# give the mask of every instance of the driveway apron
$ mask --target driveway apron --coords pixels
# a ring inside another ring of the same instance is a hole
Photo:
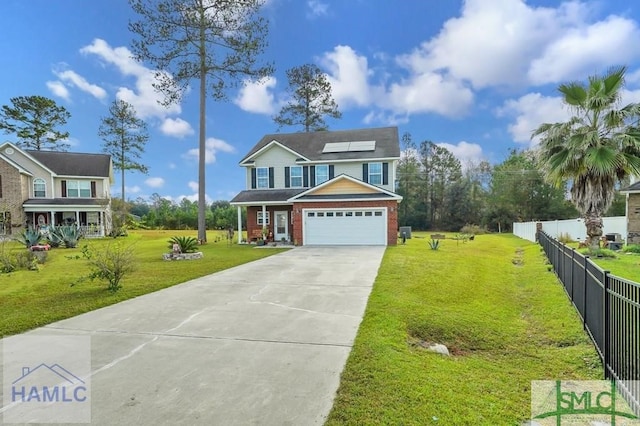
[[[323,423],[331,408],[340,377],[360,323],[384,252],[384,247],[302,247],[204,277],[33,330],[23,335],[91,335],[91,416],[93,424],[144,425],[157,424],[258,425],[317,425]]]

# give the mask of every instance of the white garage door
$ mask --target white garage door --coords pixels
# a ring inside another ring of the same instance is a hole
[[[386,208],[368,209],[303,209],[304,220],[303,235],[305,245],[387,245],[387,213]]]

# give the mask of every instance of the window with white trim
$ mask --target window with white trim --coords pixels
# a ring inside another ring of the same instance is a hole
[[[66,182],[67,190],[67,197],[74,198],[91,198],[91,181],[76,181],[70,180]]]
[[[368,183],[375,185],[382,185],[382,163],[368,163]]]
[[[265,214],[266,219],[266,223],[263,222],[263,213],[262,211],[258,211],[257,214],[257,224],[263,226],[268,226],[270,222],[270,218],[269,211],[266,211]]]
[[[44,179],[40,178],[36,178],[33,182],[33,190],[34,198],[42,198],[46,197],[46,184]]]
[[[303,167],[301,166],[291,166],[290,169],[290,187],[294,188],[298,188],[303,186]]]
[[[256,187],[261,189],[265,189],[269,188],[269,169],[266,167],[260,167],[256,168]]]
[[[328,180],[329,180],[329,166],[327,165],[316,165],[315,168],[315,184],[318,185]]]

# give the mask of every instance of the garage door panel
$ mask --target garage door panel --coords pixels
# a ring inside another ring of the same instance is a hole
[[[351,209],[349,210],[306,210],[304,216],[304,236],[305,244],[312,245],[386,245],[386,209]]]

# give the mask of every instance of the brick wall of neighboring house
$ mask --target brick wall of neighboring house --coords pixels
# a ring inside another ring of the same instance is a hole
[[[627,214],[627,244],[636,244],[640,243],[640,194],[631,193],[628,197]]]
[[[377,207],[387,207],[387,245],[397,245],[398,217],[397,215],[398,205],[397,201],[393,200],[387,201],[369,201],[347,202],[316,202],[294,203],[293,209],[294,213],[294,223],[293,227],[294,231],[293,237],[295,242],[300,245],[304,245],[302,229],[302,209],[323,208],[354,208]]]
[[[12,233],[16,232],[18,227],[23,225],[25,221],[22,205],[24,201],[28,198],[28,184],[27,177],[20,174],[18,170],[10,164],[0,158],[0,181],[1,186],[0,209],[0,213],[7,212],[11,214]]]

